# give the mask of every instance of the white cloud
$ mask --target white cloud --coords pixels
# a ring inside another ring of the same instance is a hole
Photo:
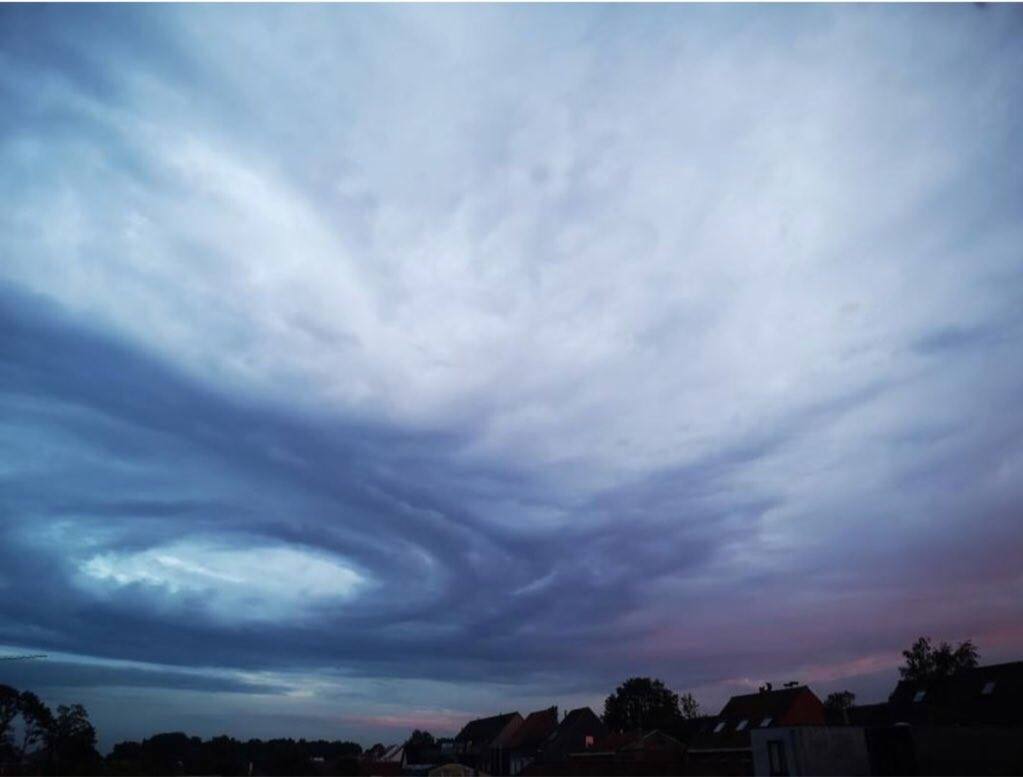
[[[362,575],[339,561],[321,554],[288,547],[262,547],[240,548],[192,539],[136,552],[106,552],[89,557],[80,563],[81,585],[100,595],[109,595],[117,589],[141,585],[158,605],[174,609],[200,608],[226,621],[292,620],[306,618],[313,612],[326,606],[340,606],[357,595],[367,582]]]
[[[984,147],[963,131],[962,104],[982,114],[998,109],[975,99],[976,81],[958,73],[938,82],[905,61],[895,39],[874,37],[876,24],[836,12],[816,19],[783,55],[773,44],[749,52],[749,35],[770,41],[777,32],[766,19],[724,30],[713,53],[680,31],[655,37],[643,24],[627,24],[617,33],[651,36],[641,47],[614,46],[603,55],[584,35],[600,18],[565,18],[539,59],[505,60],[526,41],[502,14],[470,14],[491,47],[420,14],[344,16],[352,24],[322,25],[301,14],[274,14],[273,34],[289,44],[260,52],[258,68],[268,79],[255,88],[252,45],[270,33],[263,16],[235,13],[243,28],[207,61],[216,77],[244,96],[242,113],[225,118],[202,104],[167,115],[167,96],[189,93],[184,83],[134,77],[123,103],[80,109],[128,146],[152,175],[139,179],[114,148],[78,143],[57,148],[62,165],[48,169],[15,210],[22,238],[7,275],[115,328],[215,385],[329,412],[386,418],[397,423],[469,429],[476,453],[545,464],[571,462],[596,466],[607,485],[623,474],[692,461],[787,415],[900,371],[888,358],[925,327],[949,318],[974,317],[1005,302],[983,279],[1004,265],[1012,226],[1000,224],[1002,243],[978,245],[961,224],[932,222],[926,204],[945,195]],[[938,23],[927,24],[950,48],[923,53],[937,66],[981,53],[982,37],[958,39]],[[974,289],[969,309],[949,313],[967,264]],[[192,36],[198,18],[182,14],[175,29]],[[999,74],[977,73],[988,93],[999,90]],[[312,41],[317,55],[312,64],[291,55]]]

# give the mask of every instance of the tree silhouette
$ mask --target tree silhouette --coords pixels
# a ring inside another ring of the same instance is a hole
[[[700,716],[701,712],[700,706],[692,694],[687,692],[683,694],[679,695],[679,707],[681,717],[686,720],[691,720]]]
[[[12,750],[11,741],[11,734],[12,724],[19,713],[19,693],[14,689],[8,686],[0,684],[0,758],[7,758]]]
[[[414,747],[425,746],[433,746],[435,743],[435,738],[427,731],[421,731],[417,729],[412,732],[405,745]]]
[[[33,693],[28,691],[20,692],[6,685],[0,685],[0,759],[22,763],[35,752],[35,746],[45,744],[54,722],[52,714],[47,706]],[[20,738],[14,736],[20,732]],[[14,725],[20,720],[19,725]]]
[[[976,667],[978,662],[978,650],[969,639],[954,648],[947,642],[941,642],[937,648],[933,647],[929,637],[920,637],[910,648],[902,653],[906,660],[906,664],[899,669],[901,677],[905,680],[917,683],[925,683],[954,676],[964,670]]]
[[[826,708],[833,711],[839,712],[847,710],[852,707],[855,701],[855,694],[847,690],[839,692],[834,692],[828,695],[824,703]]]
[[[23,691],[19,697],[19,711],[22,723],[22,736],[18,754],[19,761],[24,762],[36,745],[45,744],[47,733],[54,726],[54,719],[51,711],[35,694],[29,691]]]
[[[654,729],[671,729],[682,716],[678,695],[666,687],[661,680],[641,677],[635,677],[627,680],[621,685],[605,701],[603,719],[608,728],[613,731],[649,730]]]
[[[91,774],[97,772],[101,759],[95,748],[96,742],[96,732],[89,720],[87,712],[80,703],[70,706],[60,705],[51,725],[46,733],[46,743],[52,767],[56,774]]]

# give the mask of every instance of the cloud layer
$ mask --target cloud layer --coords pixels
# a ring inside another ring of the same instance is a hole
[[[111,736],[147,734],[166,717],[123,718],[124,694],[141,689],[214,731],[233,722],[247,733],[380,735],[413,719],[451,727],[471,712],[599,699],[627,674],[652,672],[716,705],[734,688],[783,674],[882,694],[900,649],[919,633],[978,640],[986,657],[1017,656],[1023,645],[1022,415],[1023,207],[1020,13],[1014,8],[11,7],[0,16],[0,644],[60,653],[63,664],[5,666],[1,678],[91,702]]]

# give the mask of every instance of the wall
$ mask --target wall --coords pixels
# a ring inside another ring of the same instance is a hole
[[[1023,729],[984,727],[971,728],[961,727],[913,727],[911,731],[917,766],[919,774],[948,775],[1006,775],[1023,774]]]
[[[817,727],[801,726],[769,729],[754,729],[751,734],[754,774],[768,776],[770,772],[767,743],[771,740],[781,740],[784,744],[785,757],[789,775],[847,775],[854,776],[871,774],[870,763],[864,730],[858,727]]]

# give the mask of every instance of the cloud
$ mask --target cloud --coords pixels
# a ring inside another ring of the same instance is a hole
[[[2,682],[12,682],[20,688],[38,689],[43,695],[53,689],[122,688],[169,689],[206,693],[281,694],[288,690],[286,686],[255,682],[222,674],[207,674],[127,665],[120,663],[98,663],[87,660],[63,660],[50,656],[43,661],[27,662],[3,666]]]
[[[284,547],[239,548],[232,546],[239,538],[233,537],[220,543],[181,542],[132,553],[109,552],[96,554],[80,564],[81,587],[102,596],[111,588],[122,589],[133,587],[156,588],[172,603],[186,608],[191,617],[208,610],[223,620],[267,620],[288,621],[327,605],[345,601],[353,595],[364,581],[358,573],[334,560]]]
[[[460,729],[471,716],[461,713],[452,713],[440,711],[429,710],[422,712],[412,711],[405,714],[394,715],[361,716],[355,715],[343,717],[344,723],[368,725],[393,730],[395,736],[404,737],[410,732],[416,729],[450,735],[457,734]]]
[[[406,714],[443,715],[600,698],[628,673],[651,673],[719,697],[742,679],[801,671],[828,684],[860,672],[875,689],[884,661],[920,632],[953,638],[990,634],[995,655],[1018,649],[1019,571],[1021,334],[1019,109],[1020,13],[1014,8],[804,8],[103,8],[21,8],[0,11],[0,236],[0,639],[11,645],[227,678],[199,715],[213,729],[219,713],[262,731],[277,721],[360,720],[368,737]],[[265,721],[241,716],[231,695],[237,673],[269,673]],[[117,679],[98,674],[88,698],[118,727]]]

